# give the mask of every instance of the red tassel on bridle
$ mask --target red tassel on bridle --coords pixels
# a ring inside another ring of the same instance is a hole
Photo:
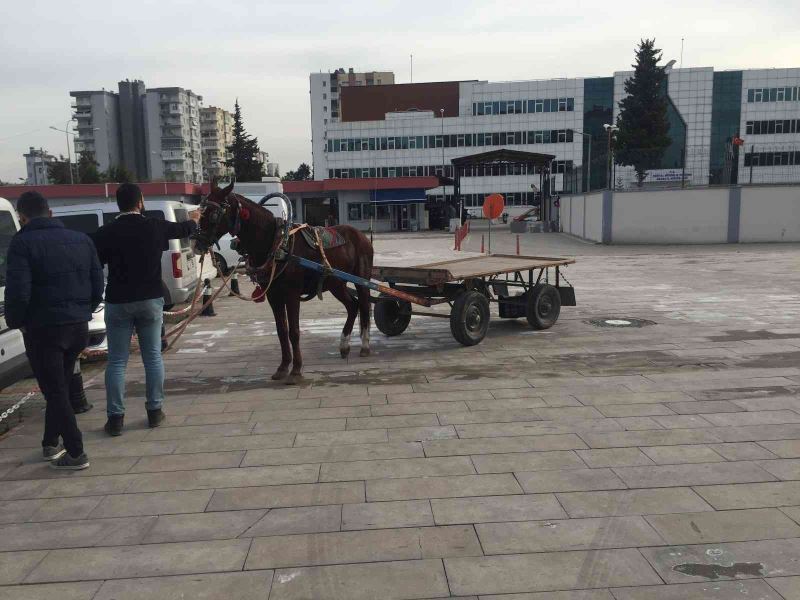
[[[249,209],[245,207],[241,207],[239,211],[239,215],[241,220],[246,221],[248,221],[250,217],[250,213]]]

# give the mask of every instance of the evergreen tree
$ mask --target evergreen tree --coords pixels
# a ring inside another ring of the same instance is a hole
[[[78,161],[77,167],[78,175],[78,183],[84,184],[99,183],[102,181],[101,174],[98,169],[98,164],[94,157],[94,153],[90,152],[82,152]]]
[[[310,166],[306,163],[301,163],[296,170],[290,170],[282,177],[282,181],[299,181],[308,180],[312,179],[312,171]]]
[[[71,184],[70,169],[70,165],[65,157],[61,155],[58,160],[51,163],[48,167],[48,179],[53,184]]]
[[[624,88],[627,96],[619,102],[620,111],[617,120],[618,131],[616,135],[615,150],[615,161],[621,165],[634,166],[639,187],[646,177],[648,170],[659,167],[665,151],[672,141],[669,135],[669,123],[667,118],[666,77],[664,67],[658,65],[662,57],[660,49],[655,49],[655,39],[651,40],[641,40],[637,49],[634,75],[625,81]]]
[[[129,183],[134,181],[133,176],[124,165],[118,165],[114,166],[112,165],[105,173],[101,174],[104,181],[116,183]]]
[[[260,181],[264,173],[264,164],[259,158],[259,149],[257,139],[246,133],[243,124],[240,106],[237,99],[235,105],[233,135],[233,143],[226,149],[231,155],[231,159],[223,163],[227,167],[232,168],[237,181],[245,182],[252,181]]]

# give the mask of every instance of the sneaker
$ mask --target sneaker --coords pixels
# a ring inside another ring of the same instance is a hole
[[[66,452],[62,445],[56,446],[43,446],[43,459],[46,461],[52,461],[60,458]]]
[[[73,407],[73,412],[75,415],[82,414],[87,412],[93,408],[93,404],[87,402],[77,407]]]
[[[88,468],[90,464],[89,460],[86,454],[84,453],[77,457],[71,457],[66,451],[60,458],[50,463],[51,468],[59,470],[80,470]]]
[[[165,419],[165,414],[161,408],[157,409],[147,410],[148,422],[150,428],[154,428],[159,426]]]
[[[124,420],[124,415],[110,415],[104,427],[105,432],[109,435],[113,437],[120,436],[122,432]]]

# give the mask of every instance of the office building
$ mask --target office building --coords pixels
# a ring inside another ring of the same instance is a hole
[[[391,85],[372,77],[373,85],[339,86],[338,75],[336,105],[332,96],[333,73],[310,75],[314,178],[380,178],[451,175],[451,159],[502,147],[554,155],[549,182],[550,193],[567,193],[610,186],[628,188],[635,180],[632,167],[610,166],[605,124],[614,124],[624,92],[623,83],[633,72],[619,71],[608,77],[538,80],[512,82],[458,81]],[[668,115],[671,141],[658,168],[648,172],[645,187],[745,183],[775,183],[800,180],[800,69],[765,69],[722,71],[707,68],[667,69]],[[504,166],[472,172],[462,180],[461,191],[465,206],[480,206],[486,193],[503,192],[509,205],[525,205],[538,201],[540,181],[538,174],[523,172],[519,167]],[[451,186],[428,189],[426,208],[433,211],[442,204],[454,206]]]
[[[181,181],[197,183],[202,181],[202,160],[199,113],[202,97],[195,94],[190,90],[178,87],[148,88],[144,100],[144,117],[146,146],[148,153],[148,170],[152,181]]]
[[[101,90],[99,91],[71,91],[69,95],[75,99],[73,106],[74,129],[77,133],[74,143],[76,157],[85,152],[92,153],[98,165],[98,170],[105,171],[110,167],[122,164],[122,138],[120,128],[120,106],[118,93]]]

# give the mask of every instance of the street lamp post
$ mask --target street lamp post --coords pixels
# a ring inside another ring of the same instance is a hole
[[[619,130],[619,127],[611,124],[604,124],[604,127],[608,134],[608,164],[607,183],[607,187],[609,190],[614,189],[614,185],[612,179],[612,139],[613,133]]]
[[[68,166],[70,177],[70,184],[74,184],[74,178],[71,163],[71,157],[70,142],[69,137],[70,133],[68,129],[70,122],[74,120],[74,118],[70,118],[66,123],[63,130],[57,128],[53,126],[50,126],[50,129],[63,132],[65,133],[68,155]]]
[[[592,138],[591,134],[586,133],[573,129],[572,131],[587,138],[589,143],[588,146],[587,171],[587,183],[585,187],[586,192],[591,192],[591,154]]]

